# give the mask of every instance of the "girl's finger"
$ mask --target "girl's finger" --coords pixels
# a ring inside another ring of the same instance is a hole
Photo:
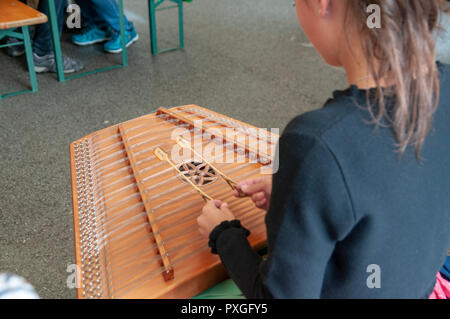
[[[264,191],[266,187],[265,183],[263,182],[259,182],[261,183],[257,183],[250,185],[246,185],[242,186],[242,191],[248,195],[251,195],[257,192]]]
[[[223,202],[219,200],[213,200],[213,202],[216,208],[220,208],[223,204]]]
[[[263,199],[259,201],[255,202],[255,205],[259,208],[264,208],[264,206],[267,202],[266,198]]]
[[[206,237],[206,233],[204,229],[205,228],[199,227],[199,231],[202,236]]]
[[[260,183],[262,180],[261,176],[256,178],[252,178],[244,180],[238,183],[237,186],[238,189],[242,189],[242,186],[247,185],[252,185],[258,183]]]
[[[265,198],[265,193],[263,192],[259,192],[254,194],[253,193],[252,197],[251,197],[254,202],[260,201]]]

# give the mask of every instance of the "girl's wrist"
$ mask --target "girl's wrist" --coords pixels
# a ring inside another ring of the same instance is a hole
[[[250,231],[242,226],[240,222],[240,220],[235,219],[235,220],[228,221],[230,220],[224,221],[215,227],[211,232],[209,236],[209,240],[208,244],[211,249],[211,253],[214,254],[218,254],[216,245],[217,241],[222,233],[227,230],[230,229],[241,229],[246,237],[250,236]]]

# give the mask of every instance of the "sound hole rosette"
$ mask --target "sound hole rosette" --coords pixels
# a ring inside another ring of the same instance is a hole
[[[192,161],[189,161],[178,164],[178,168],[181,173],[193,183],[197,186],[204,186],[212,183],[217,180],[218,176],[214,169],[208,164],[204,162]],[[183,182],[187,182],[182,176],[178,176]],[[175,174],[179,175],[178,172]]]

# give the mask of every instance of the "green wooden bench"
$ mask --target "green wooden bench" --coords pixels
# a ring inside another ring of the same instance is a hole
[[[127,50],[125,42],[124,12],[123,5],[123,0],[118,0],[119,13],[120,23],[120,29],[122,49],[122,63],[106,67],[88,71],[79,73],[69,76],[65,76],[64,71],[62,52],[61,47],[60,40],[60,36],[58,26],[58,18],[56,12],[54,0],[46,0],[48,5],[49,13],[49,19],[52,38],[54,50],[57,73],[58,81],[63,82],[68,80],[82,77],[88,75],[95,74],[101,72],[113,70],[119,68],[125,67],[128,65],[128,61]]]
[[[149,15],[149,19],[151,50],[152,54],[155,55],[166,52],[184,48],[184,32],[183,9],[183,2],[192,2],[192,0],[148,0]],[[163,49],[159,51],[157,38],[156,15],[156,11],[170,9],[172,8],[178,8],[178,16],[179,38],[179,46],[177,47]],[[166,2],[171,2],[175,5],[162,5]]]
[[[38,92],[38,87],[37,80],[34,68],[31,43],[28,26],[47,22],[47,16],[17,0],[0,0],[0,40],[8,36],[9,37],[15,38],[22,41],[0,45],[0,48],[24,44],[30,78],[31,90],[24,90],[8,93],[0,93],[0,99],[30,92]]]

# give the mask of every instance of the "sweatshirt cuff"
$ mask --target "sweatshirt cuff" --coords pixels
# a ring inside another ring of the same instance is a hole
[[[209,236],[209,242],[208,244],[211,249],[211,253],[213,254],[217,254],[216,242],[223,231],[234,228],[243,230],[242,231],[246,238],[250,235],[250,231],[243,227],[240,222],[239,220],[234,220],[230,221],[225,221],[220,224],[213,229]]]

